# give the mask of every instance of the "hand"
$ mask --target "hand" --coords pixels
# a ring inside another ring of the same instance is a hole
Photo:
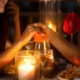
[[[44,41],[46,41],[44,40],[49,41],[51,37],[51,32],[53,32],[49,27],[43,24],[39,23],[35,23],[34,25],[37,29],[38,27],[37,31],[34,36],[34,41],[41,41],[39,42]]]
[[[14,2],[10,1],[8,4],[7,10],[8,10],[7,14],[11,15],[11,16],[13,20],[14,21],[18,21],[19,19],[19,9]]]
[[[32,26],[34,25],[31,24],[27,26],[21,37],[19,41],[21,42],[23,46],[28,43],[35,33],[36,32],[36,28]]]

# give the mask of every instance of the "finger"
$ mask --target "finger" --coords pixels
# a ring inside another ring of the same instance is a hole
[[[27,26],[27,30],[32,28],[36,30],[36,31],[40,31],[38,30],[40,29],[33,26],[35,25],[31,24]]]
[[[35,25],[34,24],[30,24],[29,26],[28,24],[28,29],[33,28],[39,33],[40,33],[41,29],[40,31],[40,27],[35,27]]]
[[[28,33],[32,31],[36,31],[33,27],[32,29],[30,25],[29,28],[27,28],[25,29],[24,34],[27,32]]]
[[[11,5],[6,8],[8,9],[16,9],[14,10],[19,9],[17,6]]]
[[[35,23],[34,25],[35,27],[39,27],[43,29],[45,29],[47,26],[45,24],[39,23]]]
[[[34,29],[31,29],[27,30],[27,33],[30,34],[31,32],[31,35],[34,31],[35,32],[37,31]]]
[[[7,14],[15,14],[17,12],[13,11],[9,11],[11,12],[7,12]]]
[[[19,12],[19,8],[17,6],[14,2],[11,1],[7,4],[10,5],[6,8],[9,10],[15,10],[13,11]]]
[[[35,23],[34,26],[40,28],[39,32],[40,31],[39,33],[46,33],[49,29],[49,27],[44,24],[40,23]]]
[[[19,12],[19,8],[18,7],[10,6],[6,8],[8,9],[6,10],[9,10]]]
[[[23,34],[21,39],[24,40],[23,43],[24,44],[28,43],[35,33],[35,30],[31,30],[27,31],[27,32]]]
[[[33,24],[29,24],[26,28],[26,29],[35,28],[33,27],[34,25]]]
[[[32,37],[32,33],[34,36],[35,30],[33,29],[31,29],[23,33],[24,37],[25,37],[29,35],[30,36],[31,35]]]
[[[19,12],[19,9],[15,8],[10,6],[10,7],[7,8],[8,11],[12,11]]]
[[[13,1],[9,1],[8,5],[14,6],[18,7],[16,5]]]

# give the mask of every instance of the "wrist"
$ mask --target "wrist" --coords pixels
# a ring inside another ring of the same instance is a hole
[[[20,23],[19,19],[15,19],[14,22],[15,29],[16,27],[17,29],[20,25]]]
[[[19,14],[16,14],[13,21],[15,22],[19,22]]]
[[[13,21],[15,22],[13,23],[18,23],[19,22],[19,18],[15,18]]]
[[[53,42],[53,38],[55,33],[53,30],[50,30],[49,42],[52,43]]]

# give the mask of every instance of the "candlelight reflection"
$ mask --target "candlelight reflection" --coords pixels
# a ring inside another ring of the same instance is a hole
[[[56,32],[56,25],[54,25],[51,23],[49,23],[48,26],[50,28],[54,31]]]

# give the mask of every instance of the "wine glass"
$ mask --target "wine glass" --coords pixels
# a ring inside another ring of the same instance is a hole
[[[46,66],[46,64],[50,59],[50,57],[51,53],[53,57],[53,55],[52,51],[49,47],[49,43],[48,43],[44,41],[45,42],[36,42],[35,46],[35,50],[38,51],[39,51],[39,53],[37,57],[38,61],[40,62],[40,66],[41,70],[40,73],[41,75],[40,80],[44,80],[44,68],[45,70],[44,66]]]
[[[40,53],[40,57],[41,69],[41,80],[44,80],[44,66],[47,61],[49,56],[48,57],[47,53]]]

